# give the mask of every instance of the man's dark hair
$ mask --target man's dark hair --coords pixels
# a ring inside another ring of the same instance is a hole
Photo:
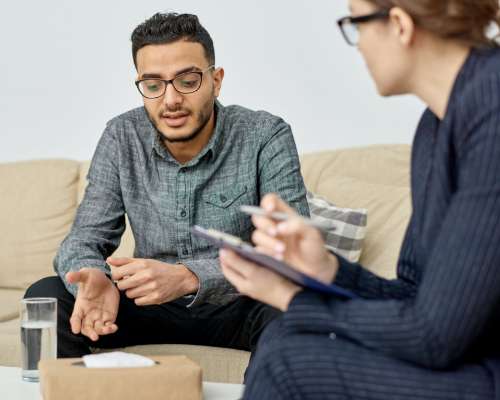
[[[166,13],[157,13],[136,27],[131,36],[134,65],[137,67],[137,52],[143,47],[147,45],[158,44],[166,44],[175,42],[181,40],[198,43],[202,45],[207,59],[210,65],[215,64],[215,54],[213,42],[207,30],[201,25],[197,16],[190,14]]]

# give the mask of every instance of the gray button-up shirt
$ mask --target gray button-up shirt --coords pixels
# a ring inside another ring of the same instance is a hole
[[[149,258],[171,263],[182,263],[199,277],[200,287],[190,305],[203,302],[226,303],[236,296],[235,290],[223,277],[218,260],[218,250],[205,241],[190,234],[190,227],[195,224],[208,228],[214,228],[250,240],[252,229],[251,219],[238,210],[242,204],[257,205],[265,193],[276,192],[303,215],[308,215],[306,192],[300,170],[299,161],[290,126],[281,119],[266,112],[249,110],[239,106],[224,107],[217,101],[215,130],[208,144],[195,158],[184,164],[177,162],[163,145],[144,108],[134,109],[113,119],[108,123],[95,152],[87,178],[88,186],[69,235],[64,240],[54,261],[54,267],[69,291],[76,295],[77,286],[66,283],[65,274],[83,267],[95,267],[111,274],[105,260],[118,246],[125,227],[125,214],[129,220],[136,244],[134,256],[138,258]]]

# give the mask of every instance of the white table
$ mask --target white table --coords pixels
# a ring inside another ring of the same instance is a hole
[[[21,379],[21,368],[7,367],[0,366],[0,400],[42,400],[40,392],[39,384],[26,382]],[[239,384],[231,384],[207,382],[203,382],[203,396],[204,400],[236,400],[241,398],[244,386]]]

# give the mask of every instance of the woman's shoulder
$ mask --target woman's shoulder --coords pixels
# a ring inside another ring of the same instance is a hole
[[[500,81],[500,47],[473,49],[461,73],[457,79],[459,79],[458,88],[456,95],[457,100],[461,100],[465,103],[478,100],[478,92],[482,94],[481,98],[486,101],[490,101],[489,97],[498,97],[498,92]]]
[[[451,113],[450,117],[461,126],[467,126],[473,121],[487,117],[488,114],[500,112],[500,48],[491,48],[487,49],[479,49],[473,50],[457,79],[456,87],[450,100],[450,109]]]
[[[490,49],[474,50],[467,63],[466,69],[462,75],[459,89],[454,94],[454,103],[450,111],[451,122],[449,131],[452,135],[452,141],[458,156],[462,156],[472,149],[489,154],[492,147],[499,148],[500,144],[500,48],[492,48]]]
[[[489,48],[484,48],[476,49],[472,51],[472,56],[475,60],[477,71],[487,75],[500,73],[500,46],[496,46]]]

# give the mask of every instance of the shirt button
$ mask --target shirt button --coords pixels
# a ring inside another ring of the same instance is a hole
[[[220,195],[220,198],[221,202],[225,202],[227,201],[227,197],[224,195]]]
[[[336,338],[336,334],[333,332],[332,331],[329,335],[329,337],[331,340],[335,340]]]
[[[181,217],[184,218],[185,218],[187,214],[186,210],[183,209],[180,214]]]

